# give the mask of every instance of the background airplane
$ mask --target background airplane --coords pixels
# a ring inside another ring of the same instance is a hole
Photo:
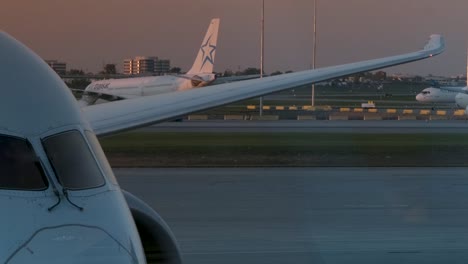
[[[433,87],[429,87],[424,89],[423,89],[420,93],[416,95],[416,100],[423,103],[455,103],[455,99],[456,95],[464,89],[466,89],[466,87],[445,87],[441,88]]]
[[[456,98],[457,94],[461,93],[465,93],[467,91],[468,87],[464,86],[460,87],[441,87],[437,85],[433,85],[433,87],[429,87],[424,89],[418,94],[416,96],[416,100],[423,103],[456,103]],[[468,57],[467,55],[466,82],[468,86]]]
[[[153,95],[202,87],[207,85],[214,81],[216,77],[213,70],[216,52],[220,19],[216,18],[211,20],[209,27],[204,38],[197,56],[191,68],[186,74],[158,76],[116,79],[102,80],[91,83],[85,88],[83,96],[80,101],[80,105],[84,106],[94,104],[98,99],[102,99],[110,101],[124,99],[128,99],[137,97]]]
[[[444,51],[444,41],[439,35],[433,35],[424,49],[412,53],[265,78],[218,85],[179,93],[170,93],[90,106],[80,109],[74,97],[60,78],[42,59],[16,40],[5,33],[0,33],[0,57],[9,63],[0,65],[0,77],[4,93],[0,100],[0,172],[0,206],[8,210],[0,220],[0,262],[8,263],[144,263],[149,259],[162,263],[182,263],[177,243],[170,229],[160,216],[143,201],[120,189],[96,136],[102,136],[170,119],[193,112],[310,83],[318,82],[359,72],[372,70],[429,58]]]

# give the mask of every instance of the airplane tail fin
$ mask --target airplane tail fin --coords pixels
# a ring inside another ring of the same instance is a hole
[[[191,69],[186,74],[193,74],[212,73],[213,71],[214,62],[216,51],[218,32],[220,20],[219,17],[211,20],[208,30],[205,36],[197,56],[195,61]]]

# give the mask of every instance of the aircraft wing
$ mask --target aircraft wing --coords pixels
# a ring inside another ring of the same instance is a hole
[[[439,35],[432,35],[423,49],[411,53],[341,65],[304,71],[257,79],[210,86],[202,89],[196,89],[119,101],[105,104],[93,105],[83,108],[82,110],[98,136],[108,135],[123,131],[145,126],[159,122],[170,120],[187,114],[228,104],[234,102],[264,95],[312,83],[319,82],[356,73],[397,65],[428,58],[443,52],[445,47],[444,38]]]

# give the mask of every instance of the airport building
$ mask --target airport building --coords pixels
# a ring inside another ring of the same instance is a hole
[[[57,60],[45,60],[45,61],[57,74],[61,75],[65,75],[66,73],[66,64],[65,62],[61,62]]]
[[[139,56],[132,59],[124,59],[124,66],[123,73],[127,75],[153,74],[160,75],[164,74],[169,72],[170,68],[170,60],[164,60],[157,57],[152,56],[148,57]]]

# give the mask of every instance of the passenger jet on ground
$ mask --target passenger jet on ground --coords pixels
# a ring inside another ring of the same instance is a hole
[[[213,71],[217,45],[218,34],[220,19],[216,18],[211,21],[196,58],[191,69],[186,74],[142,77],[119,79],[113,79],[97,81],[92,83],[85,88],[83,96],[79,104],[83,106],[94,104],[99,99],[110,101],[133,98],[186,90],[194,88],[199,88],[207,85],[215,80],[215,75]]]

